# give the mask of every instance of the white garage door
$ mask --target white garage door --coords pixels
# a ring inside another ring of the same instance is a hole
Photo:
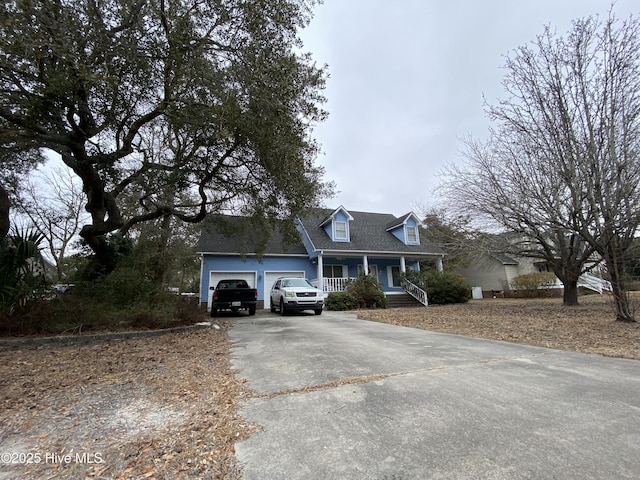
[[[256,284],[256,271],[210,271],[209,287],[215,287],[221,279],[237,279],[246,280],[250,288],[255,288]],[[208,299],[208,309],[211,310],[212,290],[209,288]]]
[[[276,280],[281,277],[298,277],[305,278],[305,271],[265,271],[264,278],[265,279],[264,286],[264,308],[266,309],[270,308],[270,295],[271,289]]]

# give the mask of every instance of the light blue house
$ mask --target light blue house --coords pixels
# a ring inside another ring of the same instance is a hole
[[[217,217],[206,225],[198,246],[198,252],[201,256],[201,277],[200,302],[209,303],[209,288],[223,278],[243,278],[258,291],[259,307],[269,308],[269,292],[276,279],[283,276],[305,277],[324,292],[343,291],[349,280],[364,272],[372,276],[382,284],[383,291],[388,295],[405,293],[405,287],[401,283],[401,273],[409,269],[420,270],[420,262],[432,259],[441,271],[444,252],[420,236],[420,220],[413,212],[399,217],[388,214],[349,211],[341,206],[335,210],[315,209],[295,221],[300,240],[288,244],[278,232],[266,240],[246,217]]]

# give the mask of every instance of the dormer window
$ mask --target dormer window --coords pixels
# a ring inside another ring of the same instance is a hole
[[[415,244],[419,243],[418,236],[418,228],[415,226],[411,226],[407,225],[406,228],[407,239],[407,243],[411,244]]]
[[[334,222],[335,230],[335,240],[348,240],[347,223],[346,221],[336,221]]]
[[[345,208],[341,206],[330,215],[324,219],[324,220],[320,225],[333,242],[350,242],[350,229],[349,222],[354,220],[353,218]]]
[[[420,245],[419,230],[420,220],[416,215],[410,212],[410,213],[396,219],[387,225],[387,231],[394,235],[399,240],[406,245]]]

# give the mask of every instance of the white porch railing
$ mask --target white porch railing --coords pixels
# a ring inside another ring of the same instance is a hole
[[[578,287],[584,287],[596,291],[601,294],[605,291],[612,291],[611,283],[598,277],[592,275],[586,274],[582,274],[579,278],[577,284]]]
[[[311,280],[310,283],[315,287],[320,289],[324,292],[341,292],[345,290],[349,282],[355,279],[342,277],[340,278],[331,278],[323,277],[320,281],[316,279]]]
[[[322,290],[326,292],[341,292],[345,290],[348,284],[352,279],[348,278],[329,278],[323,277],[323,286]]]
[[[403,279],[401,283],[402,286],[405,291],[425,306],[428,306],[428,301],[427,292],[411,282],[405,279]]]
[[[329,278],[325,277],[321,279],[314,279],[310,281],[313,286],[320,289],[324,292],[330,293],[331,292],[339,292],[344,291],[349,283],[356,279],[343,277],[339,278]],[[428,301],[427,292],[422,289],[408,280],[404,279],[401,284],[402,288],[409,294],[425,306],[428,306]]]

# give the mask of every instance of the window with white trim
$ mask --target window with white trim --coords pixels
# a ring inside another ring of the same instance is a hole
[[[343,269],[342,265],[323,265],[323,277],[328,278],[343,278]]]
[[[413,226],[406,226],[407,242],[408,243],[418,243],[418,231],[417,227]]]
[[[347,222],[343,221],[336,221],[334,222],[335,234],[335,240],[348,240],[347,229]]]

